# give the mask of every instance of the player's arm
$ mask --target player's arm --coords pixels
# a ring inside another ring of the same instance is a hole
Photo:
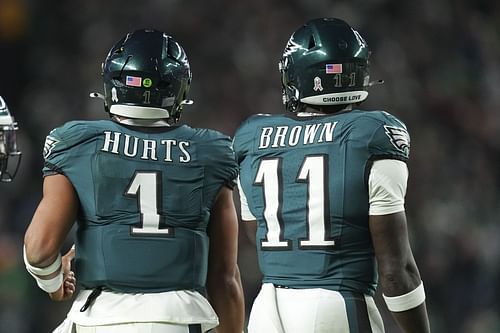
[[[207,279],[207,291],[209,300],[214,308],[219,318],[219,326],[214,330],[218,333],[227,333],[242,332],[244,323],[244,298],[241,280],[239,270],[237,263],[238,241],[238,221],[233,199],[232,190],[223,185],[218,195],[214,206],[211,213],[211,218],[208,231],[210,239],[209,263]]]
[[[243,223],[243,228],[248,238],[253,245],[256,246],[256,240],[257,224],[256,220],[250,220],[248,221],[244,220]]]
[[[396,320],[405,332],[425,333],[430,331],[426,308],[422,281],[409,244],[405,213],[399,212],[394,214],[370,216],[370,228],[379,270],[380,280],[382,291],[388,307]]]
[[[78,198],[70,181],[64,175],[56,174],[44,177],[43,190],[43,197],[38,206],[25,234],[24,243],[24,260],[30,274],[36,279],[39,286],[50,295],[53,300],[62,300],[69,299],[74,291],[74,278],[69,271],[69,264],[74,255],[74,251],[70,251],[61,261],[60,249],[75,220],[79,204]]]
[[[370,210],[369,225],[379,271],[381,287],[387,306],[400,326],[408,333],[422,333],[431,332],[425,303],[425,293],[419,272],[410,247],[408,236],[406,216],[404,210],[404,198],[406,191],[406,184],[408,175],[406,166],[403,162],[395,160],[383,160],[375,162],[372,168],[369,181],[370,203]]]

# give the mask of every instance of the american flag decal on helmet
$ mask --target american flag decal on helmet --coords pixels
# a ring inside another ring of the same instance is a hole
[[[47,136],[45,141],[44,146],[43,155],[44,159],[47,159],[51,153],[56,144],[59,142],[58,140],[50,136]]]
[[[388,136],[391,142],[396,149],[402,152],[407,156],[409,156],[410,142],[410,138],[409,134],[407,130],[401,127],[396,127],[384,125],[386,135]]]

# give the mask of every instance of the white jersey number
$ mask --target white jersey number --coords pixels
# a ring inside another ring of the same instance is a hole
[[[312,155],[306,156],[298,173],[296,182],[307,184],[308,188],[307,205],[307,237],[299,240],[299,249],[308,249],[329,248],[334,246],[336,243],[327,236],[327,228],[329,228],[329,206],[327,170],[327,160],[325,155]],[[281,164],[282,160],[278,158],[262,159],[253,185],[258,185],[263,187],[265,205],[264,212],[264,218],[266,223],[267,229],[266,239],[261,241],[262,249],[273,250],[282,250],[291,249],[291,241],[284,238],[283,231],[285,227],[282,217],[283,191],[283,182],[281,172],[282,167]]]
[[[141,227],[133,227],[131,230],[132,235],[150,235],[154,236],[165,235],[170,235],[172,232],[171,228],[164,228],[160,229],[160,218],[158,206],[161,205],[161,198],[162,188],[161,175],[159,172],[149,171],[138,171],[135,174],[125,193],[126,196],[136,197],[141,215]]]

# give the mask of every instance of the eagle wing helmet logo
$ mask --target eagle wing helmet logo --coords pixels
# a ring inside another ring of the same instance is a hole
[[[286,57],[292,54],[303,47],[300,45],[293,40],[293,37],[291,37],[288,42],[285,48],[283,55],[283,57]]]
[[[388,137],[395,148],[405,154],[405,156],[409,156],[410,142],[410,137],[408,132],[406,129],[399,127],[395,127],[384,125],[385,132]]]

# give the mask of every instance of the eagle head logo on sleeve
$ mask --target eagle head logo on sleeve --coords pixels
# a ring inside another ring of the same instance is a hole
[[[385,125],[385,132],[389,138],[394,147],[398,150],[404,153],[407,157],[409,156],[410,142],[410,137],[408,132],[405,128],[389,126]]]

